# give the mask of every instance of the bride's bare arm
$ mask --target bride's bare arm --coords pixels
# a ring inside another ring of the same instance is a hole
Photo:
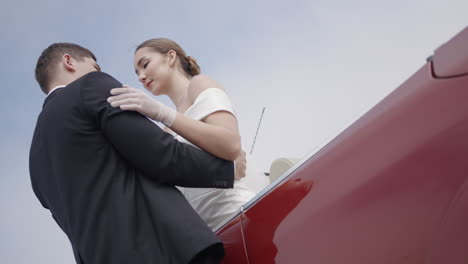
[[[162,122],[168,126],[175,132],[200,148],[218,157],[228,160],[234,160],[238,157],[241,150],[240,138],[237,121],[234,115],[229,112],[222,110],[212,113],[200,121],[194,120],[162,104],[142,91],[128,86],[123,86],[125,87],[112,89],[108,101],[114,107],[119,107],[124,110],[128,110],[137,111],[146,116],[154,120]],[[218,83],[206,76],[196,76],[191,79],[188,91],[189,105],[193,103],[200,93],[209,88],[217,88],[222,89]]]
[[[171,127],[171,129],[181,136],[195,145],[216,156],[228,160],[235,160],[238,156],[241,150],[241,144],[237,121],[235,117],[231,113],[224,111],[218,111],[209,115],[201,121],[194,120],[178,112],[176,118]],[[191,104],[193,103],[200,93],[209,88],[218,88],[222,89],[218,83],[206,76],[196,76],[192,78],[189,88],[189,92],[188,96]]]

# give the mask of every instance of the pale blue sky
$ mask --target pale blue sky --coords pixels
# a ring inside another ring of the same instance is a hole
[[[30,187],[28,168],[28,152],[36,118],[40,111],[44,97],[34,79],[34,66],[41,51],[53,42],[76,42],[94,51],[103,70],[113,75],[124,83],[141,88],[134,73],[132,63],[133,50],[141,42],[152,37],[169,37],[178,42],[188,54],[198,59],[203,71],[223,84],[230,95],[238,113],[243,144],[250,150],[262,107],[267,106],[253,155],[259,169],[267,170],[272,160],[281,157],[302,157],[330,139],[364,113],[416,71],[436,48],[467,26],[468,1],[464,0],[435,1],[431,0],[359,1],[173,1],[98,1],[16,0],[3,2],[0,9],[0,33],[2,37],[0,71],[3,84],[1,104],[0,197],[2,217],[0,228],[0,254],[4,263],[73,263],[72,253],[67,239],[35,198]],[[163,102],[170,104],[168,98],[161,98]]]

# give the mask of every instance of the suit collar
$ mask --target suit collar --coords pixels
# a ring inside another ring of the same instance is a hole
[[[52,89],[51,89],[47,95],[48,96],[54,92],[56,90],[62,88],[63,88],[67,85],[57,85],[59,86],[56,86]]]
[[[48,94],[45,99],[44,103],[43,104],[43,108],[47,102],[59,92],[62,88],[66,87],[65,85],[61,85],[61,86],[54,87]]]

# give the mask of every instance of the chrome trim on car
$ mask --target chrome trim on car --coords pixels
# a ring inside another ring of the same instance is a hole
[[[217,226],[214,229],[214,233],[218,231],[228,223],[249,208],[265,195],[273,188],[279,184],[281,182],[290,174],[307,161],[311,156],[317,152],[313,151],[304,158],[298,162],[292,167],[275,180],[274,182],[268,185],[261,191],[251,199],[244,205],[239,208],[238,210],[225,220]]]
[[[268,185],[261,191],[229,217],[215,228],[214,232],[218,231],[228,223],[235,218],[255,204],[259,200],[264,196],[272,189],[274,188],[287,178],[288,176],[301,166],[313,156],[325,147],[329,143],[338,136],[356,121],[352,120],[332,137],[328,138],[328,140],[324,140],[321,144],[319,144],[308,154],[288,170],[279,177],[272,183]]]
[[[244,210],[242,205],[240,208],[236,210],[233,214],[226,219],[214,228],[213,231],[216,232],[218,231],[228,223],[235,218],[241,214]]]
[[[293,172],[307,161],[315,152],[308,154],[308,155],[285,172],[273,182],[267,186],[260,192],[244,205],[243,208],[245,210],[249,208],[265,195],[272,189],[278,185],[284,180]]]
[[[276,186],[285,179],[288,175],[294,171],[299,167],[313,155],[308,155],[307,157],[302,160],[298,162],[292,167],[275,180],[274,182],[268,185],[261,191],[251,199],[243,206],[242,206],[234,213],[221,223],[213,229],[215,233],[216,232],[218,231],[228,223],[249,208],[265,195],[273,188]]]

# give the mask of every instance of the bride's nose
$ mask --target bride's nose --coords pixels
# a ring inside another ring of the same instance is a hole
[[[138,75],[138,78],[141,83],[145,83],[146,77],[146,75],[142,72],[141,71]]]

